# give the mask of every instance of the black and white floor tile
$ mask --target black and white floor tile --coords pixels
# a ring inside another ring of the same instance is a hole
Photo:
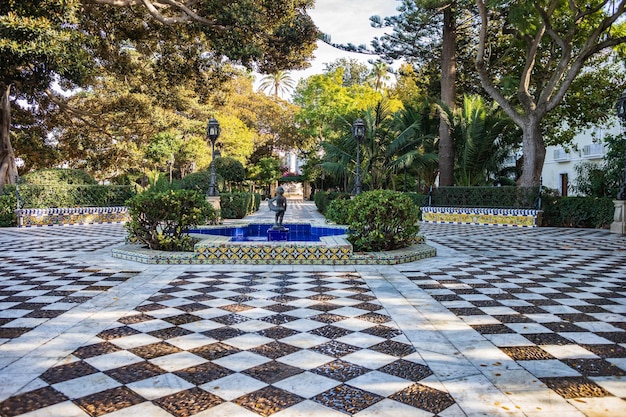
[[[422,232],[438,250],[438,257],[405,265],[348,267],[298,266],[150,266],[112,259],[108,251],[125,240],[122,225],[87,225],[23,229],[0,229],[0,412],[0,416],[23,417],[224,416],[414,416],[418,417],[529,416],[553,415],[622,417],[626,408],[626,239],[601,230],[535,229],[447,225],[422,225]],[[307,204],[296,207],[314,215]]]

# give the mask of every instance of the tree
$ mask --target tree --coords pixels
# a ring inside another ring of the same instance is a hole
[[[455,108],[456,91],[457,17],[458,11],[461,7],[458,0],[444,0],[426,1],[402,0],[402,4],[398,9],[401,13],[397,16],[385,18],[384,24],[379,17],[372,17],[372,23],[376,26],[393,26],[393,33],[384,36],[374,41],[373,45],[375,50],[384,56],[395,59],[400,58],[405,58],[413,62],[418,61],[422,63],[434,54],[440,63],[440,97],[443,104],[451,109]],[[440,120],[439,135],[439,155],[440,173],[439,184],[443,186],[454,185],[454,145],[451,135],[450,129],[443,116]]]
[[[376,105],[383,97],[382,93],[377,91],[366,83],[362,84],[352,84],[346,85],[345,68],[341,66],[328,73],[311,76],[301,81],[296,89],[293,100],[296,105],[300,106],[300,111],[296,117],[296,121],[302,136],[308,142],[312,143],[311,149],[317,150],[315,145],[319,145],[323,141],[330,141],[339,140],[345,133],[345,126],[346,120],[353,120],[357,118],[357,114]],[[400,108],[401,104],[397,100],[393,100],[394,110]]]
[[[519,132],[511,121],[495,103],[489,105],[479,96],[465,96],[461,107],[456,109],[453,114],[447,113],[450,120],[456,145],[455,184],[466,186],[494,184],[498,183],[505,172],[504,162],[514,155],[514,151],[519,144]]]
[[[270,185],[281,177],[280,161],[278,159],[271,157],[266,157],[261,159],[258,163],[250,167],[249,169],[248,178],[259,182],[268,187],[265,194],[270,195]]]
[[[277,71],[272,74],[267,75],[262,78],[259,87],[260,91],[269,91],[275,97],[279,97],[279,93],[281,95],[287,93],[293,89],[295,85],[295,82],[288,72],[284,71]]]
[[[215,170],[216,174],[220,176],[224,180],[227,189],[230,191],[233,182],[235,183],[239,183],[245,180],[246,173],[244,167],[241,162],[233,158],[229,157],[221,157],[216,159],[215,164]]]
[[[343,86],[348,87],[356,85],[361,85],[366,83],[370,74],[370,71],[366,65],[354,58],[339,58],[334,61],[324,64],[324,74],[330,74],[341,68],[343,71]]]
[[[405,104],[404,108],[394,114],[393,126],[396,132],[396,137],[389,146],[388,154],[394,156],[391,166],[396,172],[400,171],[404,174],[411,174],[415,176],[416,186],[426,188],[434,184],[439,171],[436,139],[438,130],[438,120],[433,116],[432,105],[426,100],[416,105]],[[406,182],[404,177],[403,181],[406,189]]]
[[[573,189],[576,193],[587,196],[596,197],[610,197],[614,198],[617,195],[624,178],[624,157],[626,149],[626,143],[622,134],[618,135],[609,135],[603,138],[608,148],[607,153],[602,163],[584,162],[576,165],[575,170],[577,175],[575,180]]]
[[[225,3],[212,1],[182,3],[173,1],[141,0],[25,0],[4,2],[0,6],[0,88],[7,99],[0,102],[5,104],[19,100],[29,103],[33,109],[62,107],[71,118],[83,118],[87,124],[96,120],[93,115],[75,111],[66,105],[66,99],[52,88],[54,82],[64,88],[87,87],[91,75],[110,76],[120,81],[130,76],[139,81],[130,90],[130,94],[147,94],[164,104],[171,95],[172,87],[187,83],[204,99],[217,84],[198,77],[190,81],[194,74],[212,73],[206,69],[225,67],[224,61],[240,64],[265,72],[305,68],[314,48],[318,32],[305,10],[313,5],[310,0],[241,0]],[[14,181],[15,173],[13,149],[10,140],[10,112],[4,109],[0,118],[0,190],[5,183]],[[169,107],[175,111],[180,101],[173,101]],[[216,75],[223,77],[224,72],[214,71]],[[101,128],[94,123],[93,131]]]
[[[248,155],[247,161],[240,162],[254,165],[263,157],[272,157],[279,150],[289,150],[295,148],[306,148],[311,144],[302,138],[297,129],[295,119],[298,111],[298,107],[286,101],[276,97],[269,97],[265,94],[253,91],[252,80],[247,77],[240,76],[232,79],[228,84],[229,90],[220,107],[222,112],[228,112],[242,121],[250,131],[254,132],[254,144],[252,153]]]
[[[380,91],[386,81],[390,78],[389,73],[389,66],[383,61],[380,60],[373,63],[373,67],[370,74],[370,78],[374,87],[375,91]]]
[[[5,184],[13,184],[17,176],[14,151],[11,142],[11,102],[18,100],[34,101],[43,100],[50,96],[50,86],[57,78],[66,83],[80,83],[89,76],[91,59],[81,47],[88,42],[84,34],[73,29],[80,21],[79,2],[75,0],[53,0],[49,1],[35,0],[18,2],[12,1],[0,3],[0,193]]]
[[[615,2],[606,0],[591,2],[531,1],[508,2],[498,1],[487,4],[482,0],[477,0],[479,19],[479,35],[476,47],[476,66],[481,84],[486,91],[523,131],[523,169],[518,185],[531,186],[539,183],[546,152],[546,146],[542,124],[548,114],[556,109],[566,98],[569,90],[578,76],[586,71],[590,60],[625,42],[624,25],[619,19],[624,15],[625,0]]]

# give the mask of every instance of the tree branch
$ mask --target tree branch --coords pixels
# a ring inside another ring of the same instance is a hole
[[[475,64],[482,86],[490,95],[503,109],[515,123],[521,126],[523,123],[523,118],[500,91],[494,85],[487,71],[485,57],[486,53],[487,33],[488,20],[486,6],[484,0],[476,0],[477,7],[479,12],[480,23],[479,32],[479,40]]]
[[[192,21],[198,22],[216,29],[222,30],[226,28],[212,20],[207,19],[200,16],[190,8],[197,4],[197,1],[190,1],[186,4],[173,0],[83,0],[88,4],[99,4],[117,7],[144,6],[153,17],[160,22],[166,25],[171,25],[185,23]],[[163,15],[157,8],[163,6],[171,8],[181,12],[181,16],[175,17],[168,17]]]
[[[623,14],[626,7],[626,0],[621,0],[619,5],[612,15],[607,16],[597,27],[588,38],[584,45],[579,52],[577,57],[572,63],[557,91],[555,95],[546,101],[546,112],[556,108],[564,97],[567,91],[583,67],[586,61],[594,54],[606,49],[626,42],[626,37],[608,38],[606,40],[599,42],[600,37]]]

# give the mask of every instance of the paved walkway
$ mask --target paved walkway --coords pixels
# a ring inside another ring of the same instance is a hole
[[[438,257],[398,266],[153,266],[112,259],[110,249],[124,241],[122,225],[90,225],[25,229],[0,228],[0,416],[105,416],[110,417],[133,416],[391,416],[626,416],[626,238],[605,231],[543,228],[523,229],[478,226],[422,225],[422,232],[438,251]],[[293,202],[284,221],[321,220],[312,203]],[[274,217],[264,208],[254,218],[271,221]]]

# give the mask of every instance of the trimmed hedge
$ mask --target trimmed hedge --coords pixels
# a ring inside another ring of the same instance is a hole
[[[550,196],[543,199],[543,210],[542,225],[554,227],[593,228],[605,228],[609,227],[613,220],[614,214],[613,198],[580,197],[554,197]]]
[[[525,187],[505,186],[501,187],[485,186],[475,186],[471,187],[457,186],[452,187],[443,187],[433,188],[431,205],[435,207],[464,207],[487,208],[503,208],[536,209],[539,197],[539,187]]]
[[[121,206],[125,205],[126,201],[137,194],[135,187],[130,185],[126,186],[110,185],[48,185],[22,184],[18,185],[19,194],[23,201],[23,208],[92,207],[98,207]],[[16,188],[13,188],[13,194]]]
[[[261,195],[256,193],[242,192],[236,192],[232,193],[220,193],[221,217],[225,219],[240,219],[251,213],[255,212],[259,209],[261,201]]]

